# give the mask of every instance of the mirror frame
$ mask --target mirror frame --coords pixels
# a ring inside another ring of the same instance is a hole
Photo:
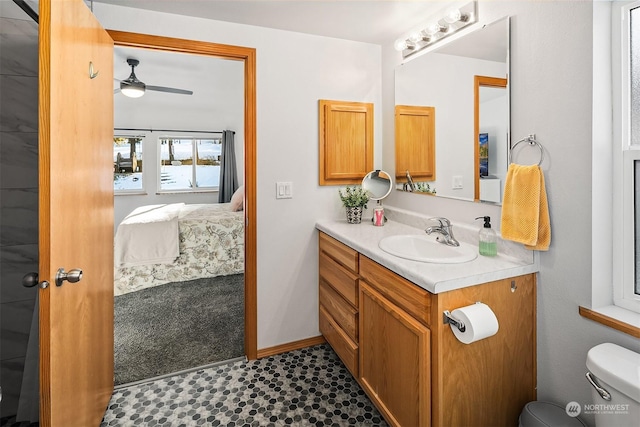
[[[381,170],[377,169],[366,174],[362,181],[361,186],[368,194],[370,200],[380,201],[387,197],[391,192],[393,188],[393,182],[392,178],[390,174]],[[385,194],[376,198],[371,195],[373,194],[369,186],[365,185],[369,182],[372,182],[374,178],[379,178],[379,180],[388,180],[389,184]],[[385,174],[388,179],[383,178],[385,177],[380,177],[380,174]]]

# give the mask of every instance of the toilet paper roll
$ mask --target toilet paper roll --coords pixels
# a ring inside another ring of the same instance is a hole
[[[465,326],[465,331],[461,332],[456,326],[450,325],[453,332],[457,339],[463,343],[468,344],[478,341],[496,334],[499,328],[498,321],[494,313],[489,306],[483,303],[477,303],[472,305],[456,309],[451,312],[452,317],[462,322]]]

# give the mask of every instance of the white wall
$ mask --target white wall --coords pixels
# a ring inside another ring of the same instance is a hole
[[[592,129],[592,115],[598,100],[595,93],[603,82],[596,79],[604,74],[592,72],[596,59],[593,54],[593,4],[589,1],[557,1],[535,2],[508,1],[494,2],[480,0],[479,15],[482,22],[489,22],[506,15],[511,15],[511,137],[519,139],[533,132],[545,148],[544,171],[550,210],[552,237],[550,251],[540,253],[541,270],[538,276],[537,346],[538,354],[538,399],[565,404],[571,401],[591,404],[590,387],[584,378],[586,354],[591,347],[603,342],[612,342],[640,352],[640,344],[637,339],[581,317],[578,313],[578,305],[590,306],[592,289],[592,248],[602,243],[592,238],[591,202],[610,204],[609,189],[592,190],[592,146],[597,135]],[[492,215],[494,226],[499,227],[500,209],[493,206],[394,192],[387,204],[423,212],[447,216],[455,221],[468,222],[477,215]],[[611,226],[606,221],[597,225],[604,230],[600,237],[609,237]],[[393,85],[389,71],[383,71],[383,86]],[[385,153],[393,142],[385,128]],[[393,58],[386,46],[382,57]],[[391,60],[383,63],[386,68],[395,66]],[[593,424],[593,417],[587,416],[587,421]],[[385,127],[390,123],[386,117]]]
[[[381,46],[249,26],[145,11],[95,3],[94,12],[105,28],[251,47],[257,50],[257,120],[258,302],[258,348],[265,348],[318,335],[317,258],[317,238],[314,226],[317,219],[343,215],[336,187],[319,187],[318,179],[318,99],[344,100],[374,103],[374,137],[376,148],[374,163],[379,166],[381,149]],[[277,181],[293,181],[293,199],[275,199],[275,185]]]

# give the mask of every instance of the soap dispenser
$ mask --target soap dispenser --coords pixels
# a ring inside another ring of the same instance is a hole
[[[483,227],[479,230],[479,251],[480,255],[487,256],[497,256],[497,236],[495,231],[491,227],[490,216],[477,217],[476,220],[480,219],[484,219],[484,223]]]

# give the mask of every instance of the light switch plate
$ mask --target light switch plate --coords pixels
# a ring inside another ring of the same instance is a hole
[[[276,185],[276,199],[289,199],[293,197],[293,193],[292,182],[277,182]]]

